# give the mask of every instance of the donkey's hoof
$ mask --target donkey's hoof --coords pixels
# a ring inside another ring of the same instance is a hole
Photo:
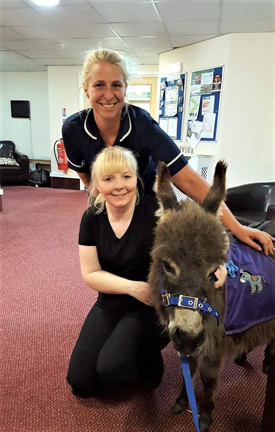
[[[242,353],[241,355],[235,358],[234,363],[237,365],[241,366],[245,366],[247,359],[247,355],[246,353]]]
[[[264,361],[263,363],[262,370],[264,374],[268,375],[269,371],[269,364],[268,364]]]
[[[188,406],[188,402],[185,398],[181,397],[179,397],[175,402],[171,410],[172,414],[179,414],[186,410]]]
[[[200,432],[208,432],[213,421],[210,413],[204,412],[202,410],[200,417],[199,426],[200,424]]]

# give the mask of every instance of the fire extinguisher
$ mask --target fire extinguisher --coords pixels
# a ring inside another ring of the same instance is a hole
[[[58,139],[54,144],[54,153],[58,167],[59,170],[67,171],[68,169],[66,152],[65,151],[64,143],[63,143],[62,139]]]

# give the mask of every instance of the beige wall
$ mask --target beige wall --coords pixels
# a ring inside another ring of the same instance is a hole
[[[48,93],[48,79],[47,72],[41,71],[37,72],[0,72],[0,133],[1,139],[14,141],[18,151],[28,155],[29,158],[46,159],[50,159],[49,130],[49,116]],[[24,118],[12,118],[10,100],[26,100],[30,101],[31,120]]]
[[[187,72],[187,87],[185,109],[185,119],[187,118],[188,102],[188,92],[190,85],[191,70],[204,69],[224,65],[223,88],[220,107],[217,142],[201,142],[195,150],[196,154],[213,154],[216,162],[219,158],[225,158],[229,165],[227,181],[228,187],[244,183],[266,181],[275,181],[275,146],[274,121],[275,117],[274,104],[275,97],[274,88],[274,33],[261,33],[257,34],[234,34],[224,36],[174,50],[160,55],[159,76],[166,76],[169,63],[182,62],[182,72]],[[186,134],[186,123],[184,120],[183,131],[183,138]],[[181,145],[185,145],[185,139],[183,139]]]

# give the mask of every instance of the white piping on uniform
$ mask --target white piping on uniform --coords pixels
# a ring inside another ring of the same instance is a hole
[[[174,159],[167,164],[166,163],[167,167],[169,167],[180,158],[183,153],[181,151]]]
[[[67,159],[69,162],[71,164],[75,167],[79,168],[83,168],[83,166],[81,165],[77,165],[70,161],[68,157],[67,158]]]
[[[132,126],[129,113],[127,111],[129,122],[129,129],[127,133],[120,139],[120,143],[121,142],[131,133],[132,127]]]
[[[91,134],[87,128],[86,122],[87,122],[88,117],[91,110],[91,109],[89,110],[84,123],[84,129],[86,132],[92,139],[97,140],[97,137],[96,137]]]

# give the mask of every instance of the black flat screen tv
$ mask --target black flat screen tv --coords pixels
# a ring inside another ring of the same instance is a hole
[[[11,102],[11,116],[14,118],[28,118],[30,119],[30,101],[14,100],[12,101]]]

